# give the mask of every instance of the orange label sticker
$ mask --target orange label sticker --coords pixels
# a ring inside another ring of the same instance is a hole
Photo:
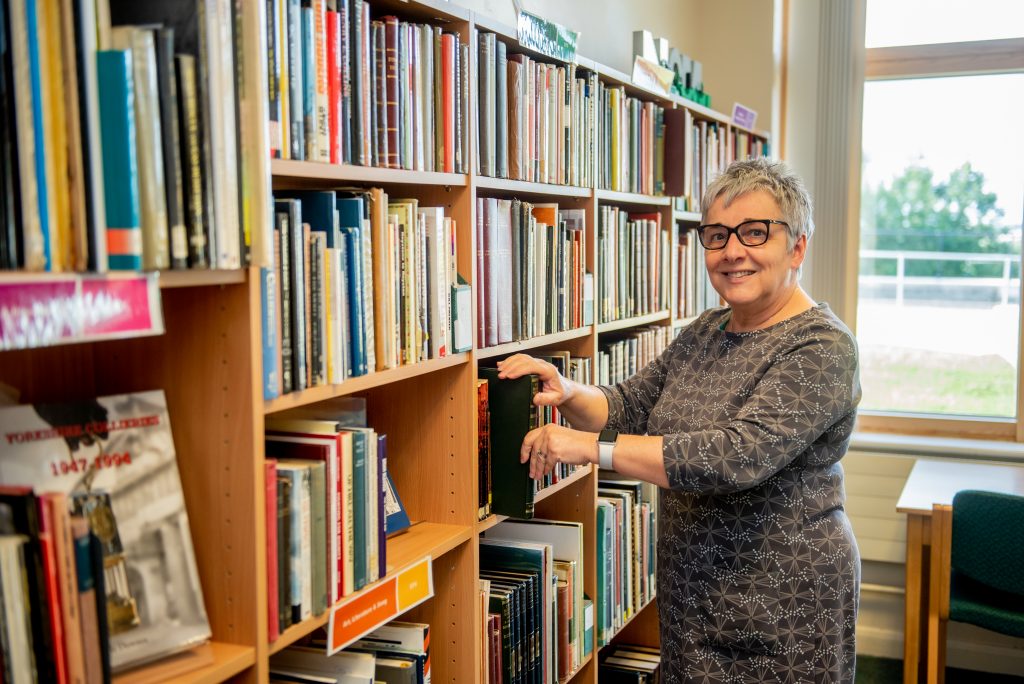
[[[429,598],[433,596],[431,559],[428,557],[414,565],[401,571],[397,576],[398,602],[398,612],[403,612]]]
[[[331,613],[329,625],[328,655],[332,655],[373,629],[393,619],[397,614],[396,598],[397,594],[395,578],[391,578],[354,597],[350,600],[335,606]]]

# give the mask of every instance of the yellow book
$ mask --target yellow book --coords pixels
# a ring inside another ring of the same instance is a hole
[[[38,5],[40,30],[36,33],[39,44],[40,71],[43,81],[41,85],[42,107],[44,113],[45,167],[47,212],[49,217],[50,261],[50,270],[55,272],[67,270],[70,262],[71,224],[67,170],[67,139],[65,127],[64,82],[59,44],[60,40],[60,18],[56,3],[43,2]]]

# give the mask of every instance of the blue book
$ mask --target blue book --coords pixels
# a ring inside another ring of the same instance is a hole
[[[278,304],[277,299],[277,270],[272,266],[260,269],[262,336],[263,388],[264,400],[270,400],[279,396],[278,340],[277,317]]]
[[[312,8],[304,7],[301,12],[302,56],[303,88],[302,94],[305,148],[305,160],[319,161],[316,114],[317,62],[316,41],[314,27],[314,13]]]
[[[38,38],[39,30],[39,19],[36,2],[31,0],[25,3],[27,40],[29,53],[29,72],[32,95],[32,116],[34,135],[34,150],[39,218],[43,245],[44,269],[48,271],[52,269],[52,259],[49,221],[48,188],[46,178],[46,152],[48,144],[44,128],[45,117],[42,106],[42,77]],[[129,86],[131,72],[129,67]]]
[[[109,270],[140,270],[142,266],[142,236],[141,232],[139,182],[134,105],[135,100],[131,52],[119,50],[96,52],[99,90],[100,118],[104,175],[104,196],[106,209],[108,260]]]
[[[348,264],[347,272],[348,290],[351,371],[353,376],[364,375],[368,373],[366,350],[365,314],[363,302],[363,262],[362,225],[364,201],[362,197],[339,197],[337,201],[340,230],[346,241]]]
[[[281,192],[275,193],[275,197],[282,198],[287,197],[300,200],[302,208],[302,220],[310,225],[311,230],[322,232],[326,234],[326,248],[338,248],[341,241],[341,236],[338,224],[336,193],[329,191],[304,191],[302,192]]]
[[[378,524],[377,528],[378,540],[378,577],[383,578],[387,574],[386,565],[386,536],[390,526],[388,511],[386,504],[386,493],[385,488],[389,487],[394,494],[394,498],[402,515],[406,518],[406,527],[408,527],[408,517],[387,472],[387,435],[379,435],[377,452],[378,464],[377,474],[378,478],[376,493],[376,498],[378,509]]]

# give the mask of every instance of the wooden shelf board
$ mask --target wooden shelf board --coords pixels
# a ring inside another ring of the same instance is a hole
[[[476,534],[478,535],[483,532],[490,529],[502,521],[508,519],[508,516],[492,514],[490,516],[476,523]]]
[[[634,83],[630,75],[603,64],[595,62],[595,69],[598,73],[600,80],[614,87],[623,86],[628,96],[649,101],[653,101],[664,107],[671,108],[675,98],[670,94],[642,86]]]
[[[467,526],[423,522],[415,523],[405,532],[387,540],[387,575],[380,581],[384,581],[396,575],[399,571],[428,556],[435,561],[441,556],[473,538],[474,528]],[[269,651],[271,655],[278,652],[319,628],[328,624],[332,608],[328,608],[322,615],[312,617],[298,624],[292,625],[282,633],[277,640],[270,644]],[[374,583],[351,595],[345,597],[345,601],[368,591],[379,583]]]
[[[698,319],[697,315],[692,317],[673,318],[671,324],[673,326],[687,326],[691,324]]]
[[[673,219],[677,221],[684,221],[688,222],[699,223],[702,217],[701,212],[679,211],[673,211]]]
[[[655,206],[669,206],[672,202],[672,197],[668,196],[657,196],[634,193],[622,192],[604,189],[596,189],[595,194],[599,201],[616,202],[629,204]]]
[[[535,498],[535,503],[543,500],[554,495],[588,477],[594,468],[593,464],[589,464],[580,467],[573,473],[569,477],[539,491]]]
[[[586,666],[593,658],[594,654],[591,652],[585,656],[577,668],[565,678],[559,680],[559,684],[567,684],[583,671]]]
[[[403,21],[413,20],[420,21],[440,20],[449,22],[454,21],[469,22],[471,11],[454,3],[450,3],[445,0],[418,0],[414,3],[410,3],[406,0],[375,0],[373,7],[375,19],[378,14],[398,14]]]
[[[226,681],[255,664],[255,647],[217,642],[210,642],[189,651],[149,665],[127,671],[112,678],[113,684],[157,681],[174,684],[212,684]],[[190,668],[189,660],[210,662],[198,668]]]
[[[270,414],[326,400],[335,397],[359,392],[466,363],[469,357],[467,352],[451,356],[398,367],[351,378],[340,384],[319,386],[296,392],[289,393],[264,403],[264,414]]]
[[[531,182],[490,177],[486,176],[474,176],[473,182],[477,189],[498,191],[515,194],[530,195],[540,195],[556,197],[589,198],[593,195],[591,188],[578,186]]]
[[[634,620],[649,608],[656,606],[656,594],[651,599],[637,610],[634,613],[629,619],[624,622],[622,626],[611,635],[608,642],[600,647],[601,650],[613,644],[613,639],[620,633]]]
[[[598,324],[597,329],[598,334],[605,333],[658,322],[666,320],[671,316],[669,310],[663,310],[651,314],[625,319],[607,322]]]
[[[465,186],[467,182],[467,175],[362,166],[276,159],[271,161],[271,171],[274,179],[318,180],[338,182],[448,186]]]
[[[589,326],[546,335],[477,350],[473,353],[477,359],[483,359],[497,357],[512,354],[523,351],[527,351],[541,347],[581,338],[590,334],[590,327]]]
[[[197,287],[215,285],[223,285],[244,283],[246,279],[246,269],[218,270],[208,270],[197,269],[193,270],[167,270],[159,272],[159,286],[163,289],[186,287]]]

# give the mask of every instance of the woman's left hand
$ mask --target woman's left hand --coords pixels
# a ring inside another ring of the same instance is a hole
[[[530,462],[530,478],[540,479],[553,470],[556,464],[561,463],[576,465],[584,465],[595,461],[597,453],[597,434],[575,430],[554,424],[549,424],[531,431],[524,437],[520,455],[521,463]]]

